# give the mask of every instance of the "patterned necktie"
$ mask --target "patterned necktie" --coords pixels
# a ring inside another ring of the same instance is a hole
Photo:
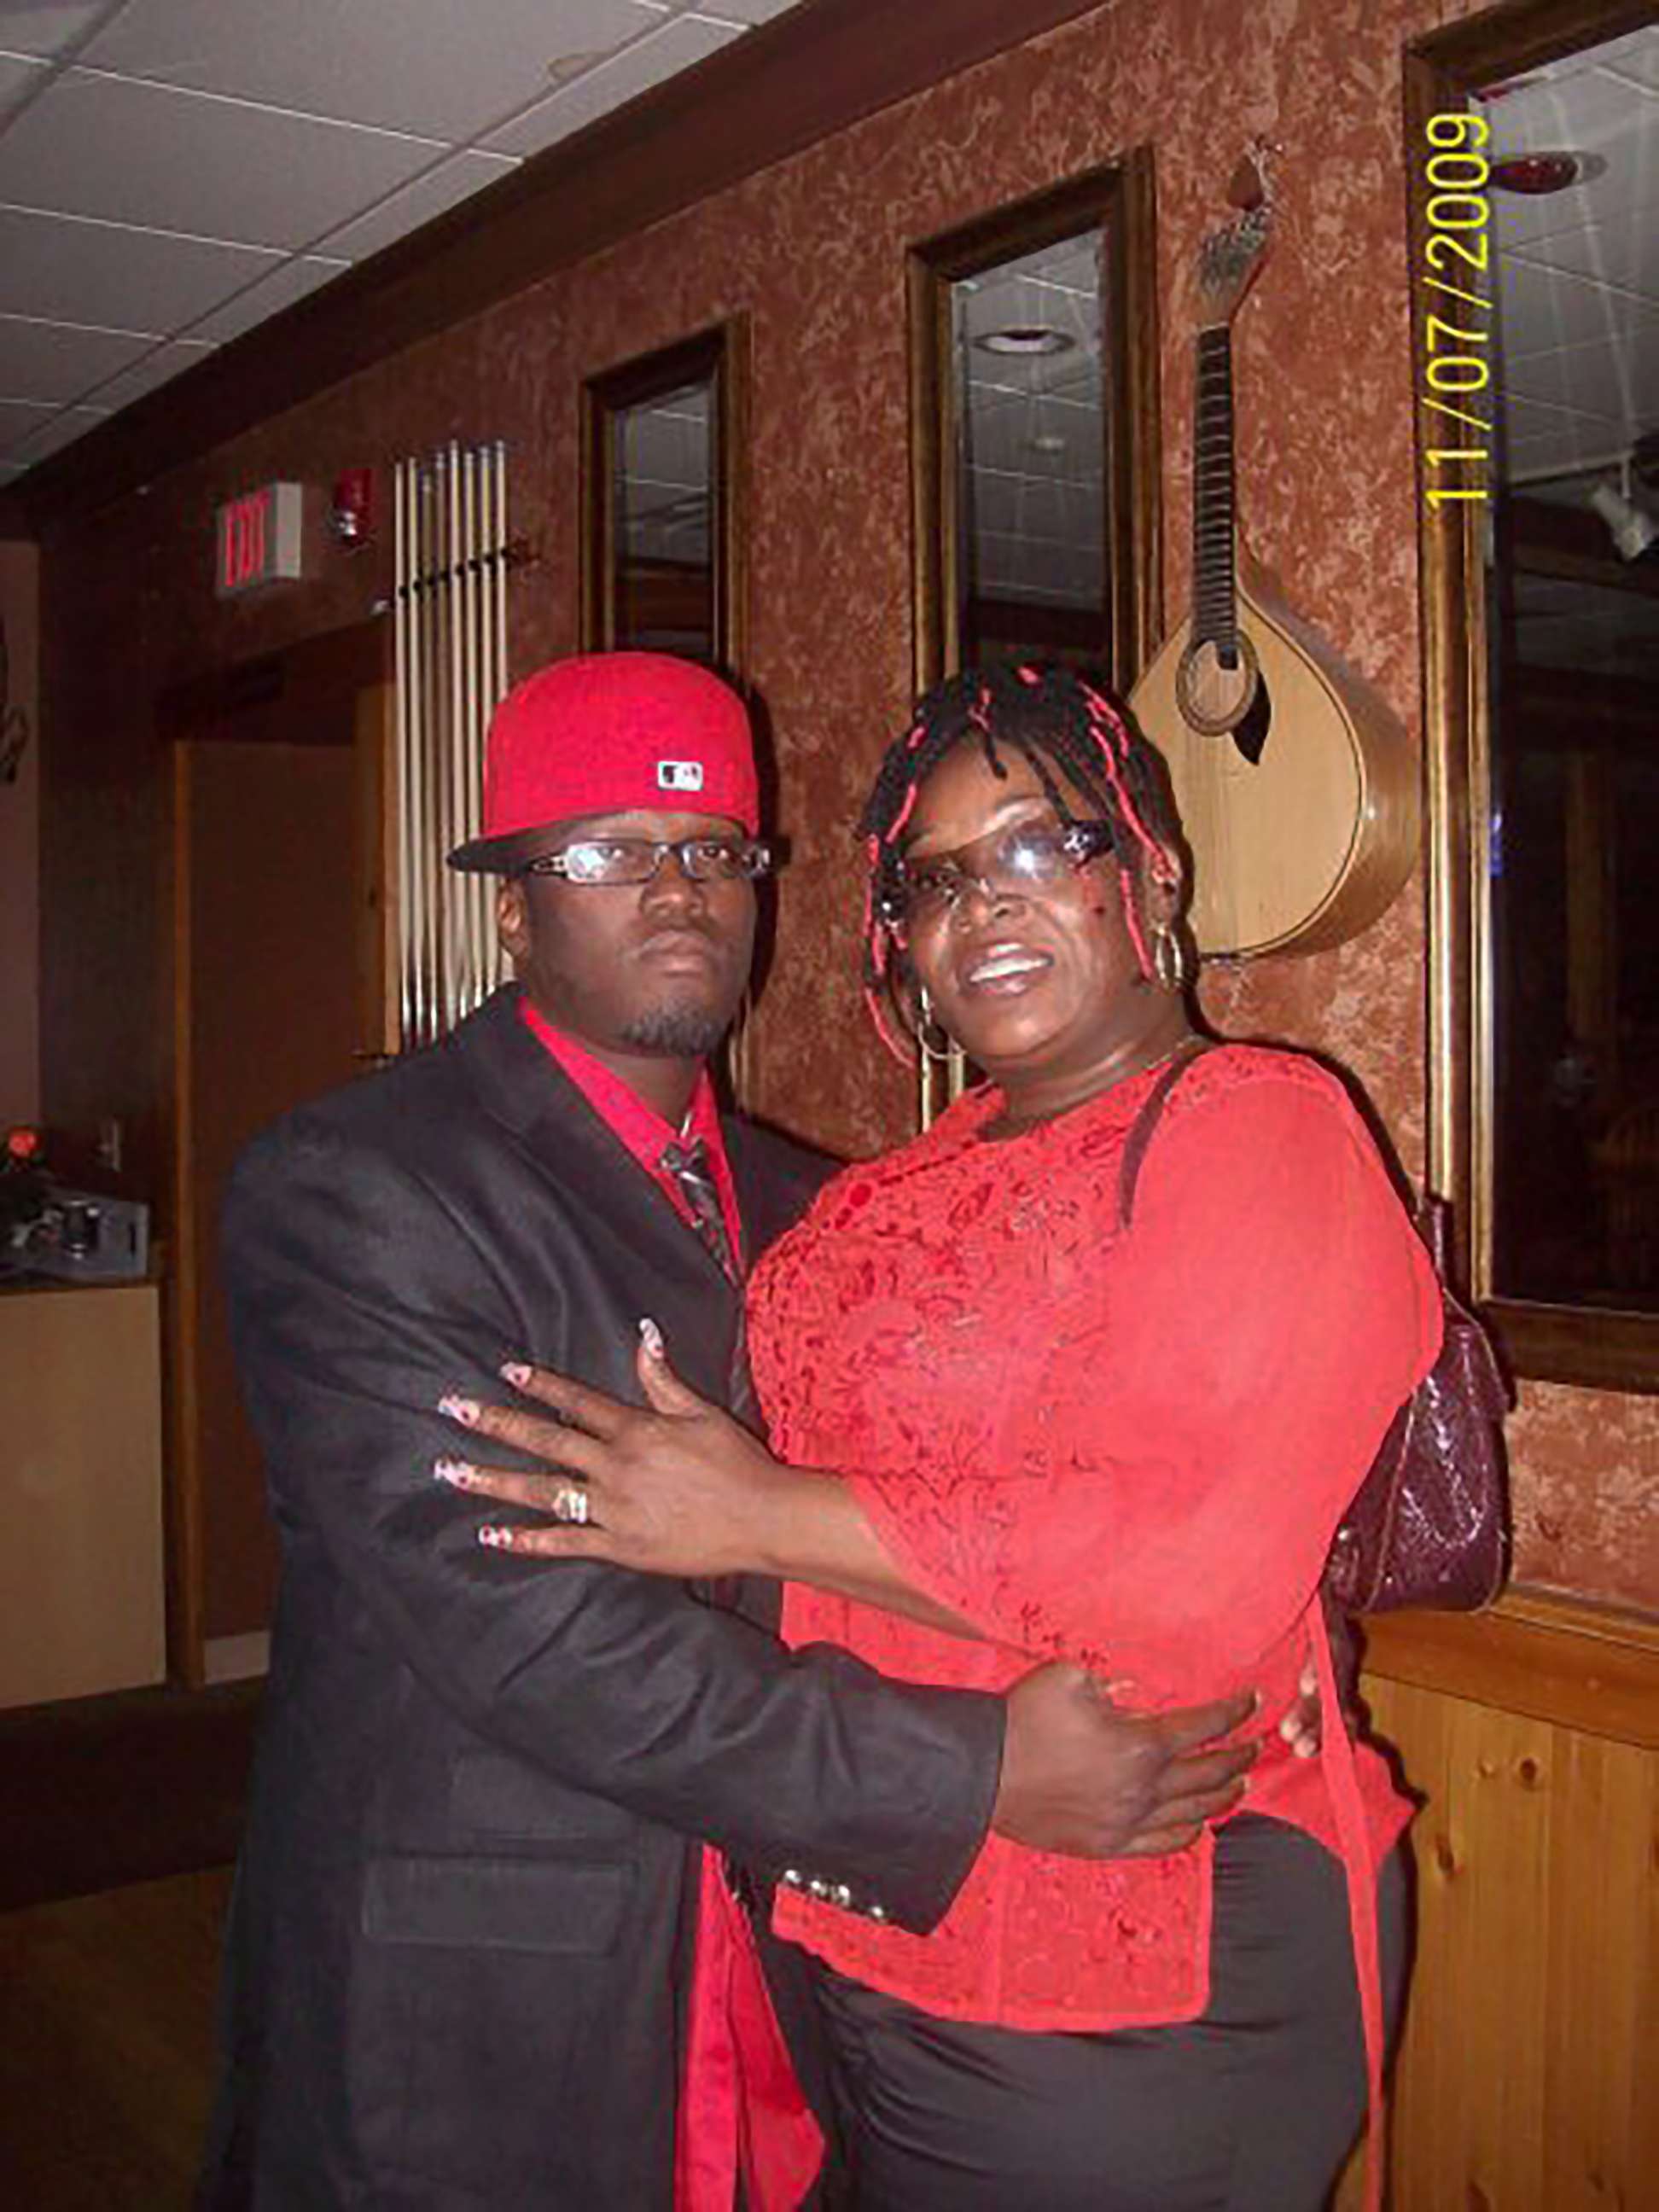
[[[697,1139],[684,1146],[672,1140],[664,1148],[660,1164],[682,1194],[699,1237],[729,1279],[740,1291],[743,1279],[739,1257],[733,1253],[720,1194],[703,1139]],[[749,1364],[742,1308],[739,1301],[737,1335],[728,1375],[728,1406],[734,1417],[758,1433],[760,1418]]]
[[[732,1282],[741,1281],[741,1272],[731,1247],[719,1190],[713,1173],[705,1141],[699,1137],[685,1146],[672,1140],[665,1146],[661,1158],[662,1168],[673,1180],[686,1203],[699,1237]]]

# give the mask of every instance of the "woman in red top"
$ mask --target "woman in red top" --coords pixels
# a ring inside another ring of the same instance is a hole
[[[751,1358],[775,1456],[642,1356],[653,1416],[544,1389],[605,1439],[566,1461],[589,1476],[590,1526],[512,1535],[515,1548],[605,1557],[661,1572],[763,1571],[787,1576],[786,1635],[842,1644],[893,1675],[998,1690],[1038,1656],[1073,1659],[1151,1709],[1257,1684],[1268,1716],[1289,1707],[1310,1651],[1335,1711],[1317,1587],[1332,1534],[1395,1411],[1437,1352],[1441,1309],[1433,1273],[1342,1085],[1304,1057],[1234,1045],[1194,1053],[1179,958],[1182,882],[1158,760],[1097,681],[1060,667],[967,672],[937,689],[886,757],[863,822],[871,866],[866,981],[955,1039],[988,1078],[913,1144],[842,1174],[760,1265],[750,1293]],[[1091,1863],[1030,1852],[993,1835],[943,1923],[921,1938],[785,1879],[774,1924],[814,1956],[863,2212],[1311,2212],[1323,2202],[1380,2074],[1383,2020],[1404,1979],[1399,1838],[1408,1813],[1377,1753],[1328,1725],[1319,1762],[1297,1761],[1267,1720],[1243,1809],[1166,1856]],[[1124,1147],[1156,1088],[1163,1099],[1126,1206]],[[517,1477],[498,1493],[547,1504],[546,1484]]]

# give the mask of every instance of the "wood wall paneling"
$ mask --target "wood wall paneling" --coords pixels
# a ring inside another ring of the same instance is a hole
[[[1407,1778],[1424,1800],[1412,1833],[1419,1892],[1417,1960],[1391,2107],[1391,2203],[1397,2212],[1636,2212],[1659,2203],[1659,2134],[1651,2087],[1659,2075],[1659,1635],[1652,1621],[1523,1594],[1480,1620],[1421,1614],[1375,1623],[1364,1687],[1377,1732],[1398,1747]],[[1357,2168],[1339,2199],[1343,2212],[1359,2203]]]

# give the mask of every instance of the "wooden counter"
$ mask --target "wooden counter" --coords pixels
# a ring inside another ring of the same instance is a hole
[[[165,1672],[158,1285],[148,1282],[98,1285],[5,1285],[0,1297],[0,1708],[28,1705],[159,1683]]]

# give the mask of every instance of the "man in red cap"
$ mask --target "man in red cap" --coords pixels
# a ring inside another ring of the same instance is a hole
[[[483,833],[451,861],[499,872],[498,925],[519,976],[435,1048],[287,1116],[244,1155],[225,1212],[225,1270],[246,1397],[264,1449],[284,1562],[263,1732],[227,1950],[223,2071],[199,2203],[208,2212],[659,2211],[724,2200],[739,2049],[685,2076],[687,1969],[700,1911],[702,1838],[763,1884],[785,1871],[838,1902],[926,1930],[945,1910],[991,1823],[1028,1844],[1098,1856],[1167,1844],[1172,1825],[1221,1808],[1248,1753],[1190,1751],[1242,1718],[1241,1705],[1210,1708],[1181,1729],[1118,1717],[1062,1670],[1042,1669],[1003,1698],[891,1683],[830,1648],[788,1652],[769,1632],[767,1592],[698,1589],[605,1566],[491,1558],[477,1535],[500,1510],[432,1478],[455,1433],[443,1413],[501,1393],[501,1362],[526,1358],[637,1401],[633,1351],[641,1316],[660,1322],[679,1373],[706,1397],[746,1409],[739,1281],[746,1263],[807,1201],[822,1167],[794,1146],[717,1112],[704,1062],[735,1013],[750,964],[757,879],[767,871],[747,715],[717,678],[664,655],[618,653],[555,663],[503,701],[490,729]],[[675,2175],[681,2086],[717,2155]]]

